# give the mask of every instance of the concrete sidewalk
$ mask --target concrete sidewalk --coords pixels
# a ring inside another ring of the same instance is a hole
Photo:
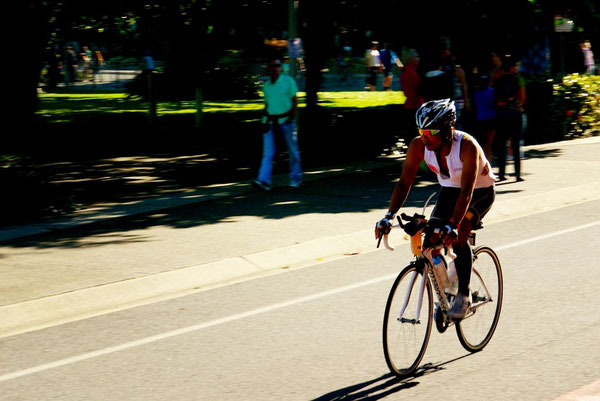
[[[247,181],[200,188],[196,192],[149,199],[126,205],[113,205],[85,210],[70,218],[48,223],[1,230],[0,237],[4,241],[0,263],[0,315],[3,323],[0,333],[2,337],[177,296],[233,282],[275,273],[374,250],[372,226],[383,214],[401,165],[397,160],[384,159],[370,163],[307,172],[304,186],[298,191],[276,189],[268,193],[254,193]],[[523,169],[527,182],[508,181],[497,186],[497,200],[484,224],[489,224],[567,205],[600,199],[600,137],[527,147]],[[410,213],[419,209],[426,198],[439,187],[434,182],[422,180],[414,187],[404,210]],[[278,176],[274,184],[285,185],[286,176]],[[401,234],[395,237],[397,245],[407,243]]]

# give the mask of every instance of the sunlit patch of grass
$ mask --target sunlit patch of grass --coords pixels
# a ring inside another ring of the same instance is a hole
[[[67,99],[80,100],[84,99],[93,100],[120,99],[125,99],[128,95],[125,93],[117,92],[115,93],[39,93],[38,96],[40,100],[51,99]]]
[[[41,93],[40,98],[40,107],[37,113],[51,119],[62,118],[69,114],[89,113],[102,114],[112,114],[143,113],[148,111],[148,102],[137,99],[127,99],[127,93],[99,93],[95,94],[59,93],[55,94]],[[377,107],[402,104],[406,100],[403,92],[319,92],[319,105],[325,108],[362,108]],[[259,112],[264,109],[264,103],[262,99],[248,100],[241,99],[228,101],[205,101],[202,106],[202,112],[209,113]],[[157,101],[157,115],[177,115],[194,114],[197,110],[196,102],[191,100],[183,101]],[[305,92],[298,93],[299,101],[299,107],[304,107]]]
[[[377,92],[351,92],[325,92],[319,93],[319,100],[321,105],[325,107],[356,108],[378,107],[382,106],[403,104],[406,99],[403,92],[399,91]]]

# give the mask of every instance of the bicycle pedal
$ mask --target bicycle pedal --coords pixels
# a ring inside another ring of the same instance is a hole
[[[447,329],[449,325],[449,322],[445,319],[448,319],[439,306],[435,309],[434,314],[434,320],[436,325],[436,329],[437,329],[439,333],[444,333]]]

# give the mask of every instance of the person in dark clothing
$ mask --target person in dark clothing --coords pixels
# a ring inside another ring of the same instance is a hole
[[[515,176],[517,181],[524,181],[521,175],[520,144],[522,133],[522,119],[523,105],[525,101],[525,86],[523,80],[518,74],[518,70],[515,59],[507,55],[502,62],[503,74],[494,80],[493,86],[495,95],[497,125],[495,146],[499,169],[499,181],[507,180],[505,174],[507,153],[506,148],[506,142],[510,139],[514,162]]]
[[[436,62],[430,65],[425,74],[421,83],[421,93],[426,101],[444,99],[449,98],[455,102],[457,115],[457,128],[461,128],[461,119],[463,110],[468,112],[469,108],[466,75],[462,67],[456,64],[454,55],[451,53],[450,40],[445,37],[441,37],[439,43],[439,53]]]
[[[382,72],[384,76],[383,83],[383,90],[387,91],[391,90],[393,76],[393,72],[394,66],[402,69],[403,65],[393,50],[390,49],[388,43],[384,43],[384,48],[380,52],[380,60],[383,68]]]

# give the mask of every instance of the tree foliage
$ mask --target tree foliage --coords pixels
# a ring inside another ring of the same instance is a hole
[[[18,102],[25,114],[32,113],[36,106],[35,89],[44,54],[71,41],[102,47],[106,58],[113,56],[139,57],[147,50],[152,50],[156,58],[166,61],[166,72],[172,80],[169,86],[183,90],[200,85],[227,50],[244,50],[244,57],[266,57],[272,50],[263,44],[266,38],[288,39],[288,2],[281,0],[143,0],[88,2],[76,0],[31,0],[21,5],[30,34],[26,44],[25,71],[20,71],[27,82],[19,96]],[[545,36],[551,37],[555,47],[557,42],[552,30],[553,14],[558,13],[574,18],[577,29],[568,39],[574,41],[583,38],[600,42],[600,8],[595,0],[507,0],[500,2],[481,0],[466,0],[450,2],[401,2],[394,0],[351,0],[327,1],[299,0],[298,19],[299,32],[304,41],[307,72],[307,101],[313,105],[320,85],[321,71],[327,58],[335,57],[337,48],[346,40],[351,41],[357,57],[362,56],[370,40],[391,42],[397,49],[403,46],[420,49],[425,56],[440,36],[448,36],[452,40],[454,53],[464,62],[473,65],[480,56],[491,48],[509,48],[517,54],[525,52],[532,43]]]

